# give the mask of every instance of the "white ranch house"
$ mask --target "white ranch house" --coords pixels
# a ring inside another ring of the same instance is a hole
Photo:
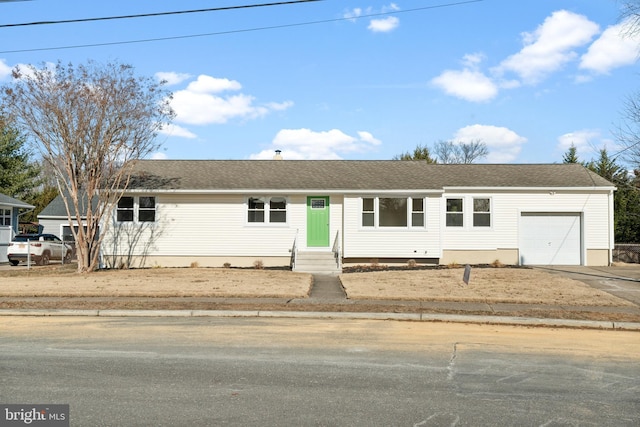
[[[610,264],[613,246],[613,184],[578,164],[511,164],[431,165],[423,161],[169,160],[143,160],[136,163],[132,182],[113,215],[102,248],[103,263],[111,267],[126,265],[133,267],[169,266],[251,266],[258,260],[265,266],[288,266],[293,261],[296,270],[339,271],[342,264],[405,263],[413,258],[417,263],[462,264],[500,263],[531,265],[578,265],[601,266]],[[46,209],[39,218],[46,232],[62,235],[69,234],[66,214]],[[326,258],[324,266],[307,265],[310,258]]]

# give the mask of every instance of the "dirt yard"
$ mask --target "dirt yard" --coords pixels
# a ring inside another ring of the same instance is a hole
[[[198,268],[166,268],[98,271],[94,273],[78,275],[72,267],[49,266],[26,270],[23,266],[0,270],[0,297],[105,297],[140,297],[163,298],[180,297],[203,298],[217,297],[272,298],[307,298],[312,284],[312,275],[287,271]],[[470,283],[466,285],[462,280],[464,269],[437,269],[406,271],[387,271],[344,274],[340,277],[349,299],[481,302],[597,306],[634,306],[630,303],[577,281],[536,270],[519,268],[480,268],[472,270]]]
[[[468,286],[463,281],[464,268],[394,272],[388,271],[346,274],[340,277],[350,299],[395,299],[425,301],[449,301],[472,302],[540,304],[586,306],[633,306],[632,303],[591,287],[581,282],[537,270],[518,268],[476,268],[472,269]]]

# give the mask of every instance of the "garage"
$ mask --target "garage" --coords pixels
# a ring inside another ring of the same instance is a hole
[[[522,213],[520,224],[520,239],[519,244],[521,265],[581,265],[582,240],[581,223],[581,213]]]

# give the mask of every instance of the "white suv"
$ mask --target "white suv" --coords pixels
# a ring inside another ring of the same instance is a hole
[[[48,265],[50,260],[60,260],[64,263],[69,263],[71,259],[72,249],[59,238],[52,234],[21,234],[15,236],[13,240],[9,245],[7,257],[10,263],[15,266],[21,261],[27,262],[30,253],[31,262],[35,262],[39,265]]]

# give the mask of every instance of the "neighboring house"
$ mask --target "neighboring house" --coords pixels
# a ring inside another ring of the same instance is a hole
[[[103,260],[110,266],[224,266],[250,266],[258,260],[265,266],[287,266],[293,255],[303,253],[334,254],[346,263],[406,263],[410,258],[419,263],[460,264],[492,263],[497,260],[504,264],[575,265],[610,265],[613,246],[613,184],[578,164],[501,164],[435,165],[420,161],[303,161],[289,160],[245,161],[143,160],[136,163],[130,187],[120,201],[102,247]]]
[[[0,193],[0,263],[8,262],[7,255],[7,250],[9,243],[19,231],[19,214],[33,210],[35,207],[31,205]]]
[[[68,214],[62,196],[59,195],[51,201],[37,216],[39,224],[43,232],[53,234],[59,237],[64,241],[73,244],[75,240],[69,224]],[[81,204],[80,208],[83,223],[86,223],[86,214],[88,205],[86,196],[81,198]],[[97,200],[93,200],[92,207],[96,208]],[[75,257],[75,246],[71,245],[74,250],[73,256]],[[73,215],[72,220],[77,219]]]

